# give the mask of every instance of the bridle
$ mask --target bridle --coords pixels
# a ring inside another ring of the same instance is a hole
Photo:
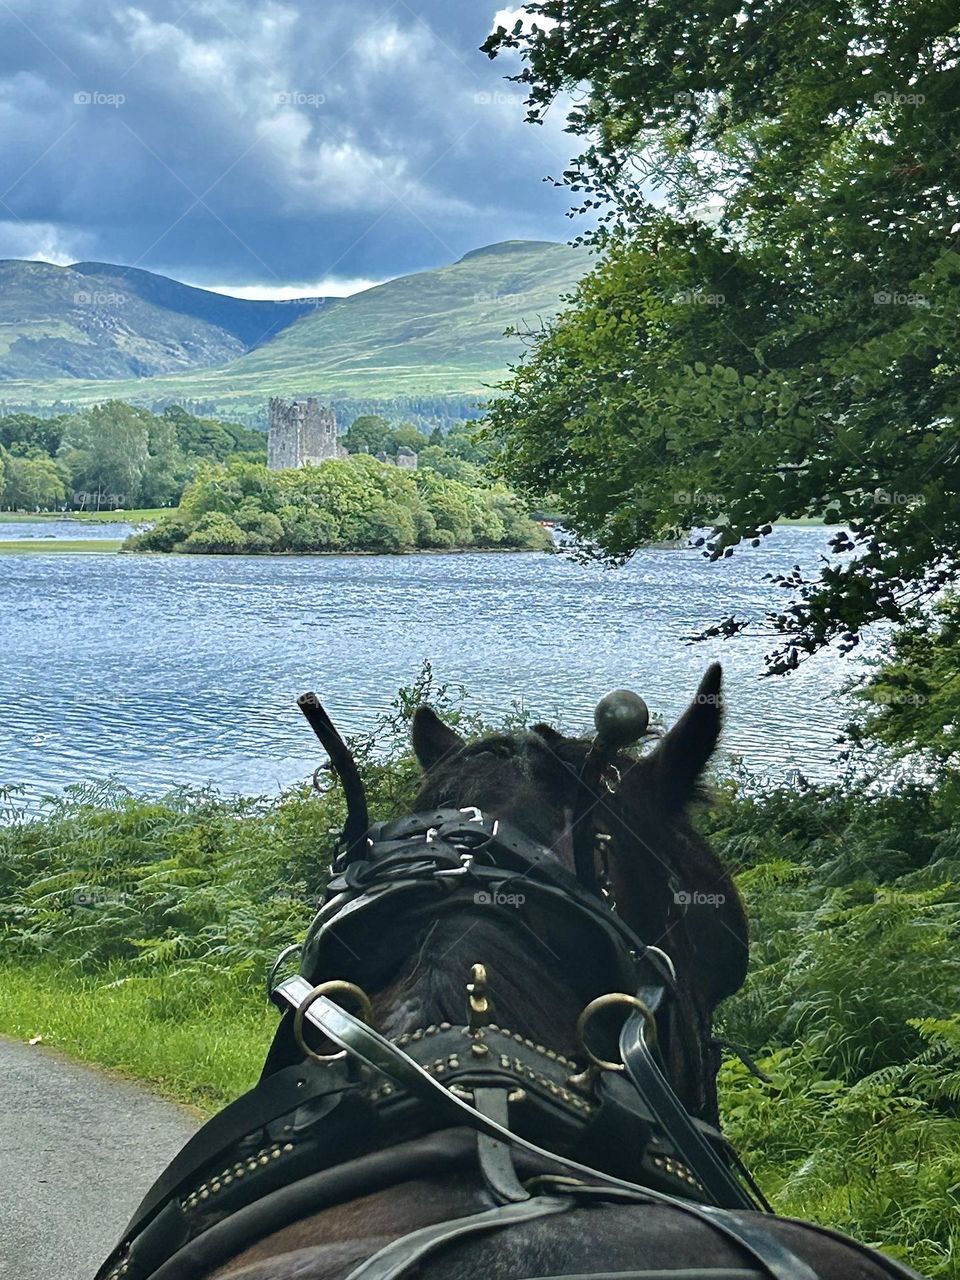
[[[147,1195],[97,1280],[173,1280],[185,1258],[223,1264],[249,1243],[315,1209],[349,1183],[351,1163],[361,1169],[381,1148],[465,1129],[474,1135],[476,1164],[496,1208],[403,1237],[355,1269],[348,1280],[393,1280],[451,1239],[569,1209],[596,1198],[665,1204],[702,1220],[748,1253],[761,1275],[778,1280],[817,1280],[814,1272],[744,1211],[771,1209],[720,1132],[685,1112],[668,1082],[657,1048],[658,1027],[676,994],[676,974],[667,954],[637,937],[596,889],[591,836],[589,874],[583,878],[586,841],[574,832],[577,875],[517,828],[477,809],[444,808],[371,825],[355,761],[313,694],[299,700],[343,784],[348,810],[325,899],[303,945],[281,952],[270,976],[270,998],[284,1015],[259,1084],[196,1134]],[[375,936],[386,920],[423,921],[479,904],[492,911],[523,911],[527,925],[599,957],[605,988],[582,1010],[576,1061],[495,1021],[482,964],[475,965],[466,988],[464,1021],[425,1025],[390,1040],[370,1025],[362,937]],[[627,728],[623,725],[588,754],[583,795],[574,802],[579,821],[589,810],[611,741],[622,745]],[[624,1014],[616,1040],[600,1045],[594,1030],[613,1009]],[[516,1167],[532,1161],[538,1172],[534,1186]],[[291,955],[299,955],[299,973],[282,977]],[[317,1048],[317,1033],[333,1044],[330,1052]]]

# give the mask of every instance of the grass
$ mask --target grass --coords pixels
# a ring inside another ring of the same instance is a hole
[[[138,977],[110,968],[93,978],[47,962],[28,966],[6,965],[0,970],[0,1033],[27,1041],[38,1035],[46,1046],[146,1083],[159,1093],[210,1114],[250,1088],[257,1079],[278,1018],[260,993],[225,984],[223,996],[198,998],[188,976],[163,975]]]
[[[0,524],[31,523],[41,523],[51,521],[78,521],[90,523],[119,522],[139,523],[158,520],[176,508],[153,508],[147,509],[55,512],[29,513],[0,511]]]
[[[9,554],[92,553],[118,553],[123,545],[123,539],[35,539],[0,540],[0,555]]]

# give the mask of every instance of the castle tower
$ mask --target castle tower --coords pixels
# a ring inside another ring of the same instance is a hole
[[[340,457],[334,411],[321,405],[315,398],[287,401],[275,396],[269,403],[268,465],[271,470],[294,468],[307,464],[318,463]]]

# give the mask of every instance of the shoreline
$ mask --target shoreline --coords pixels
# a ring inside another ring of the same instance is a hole
[[[7,511],[0,511],[0,524],[76,522],[89,524],[106,523],[137,524],[156,521],[174,512],[177,508],[151,508],[124,510],[41,512],[34,513]]]
[[[205,559],[230,558],[278,559],[282,558],[443,556],[477,554],[526,554],[548,555],[556,553],[547,548],[500,547],[413,548],[405,551],[385,551],[353,550],[234,552],[222,553],[200,552],[169,552],[131,549],[124,551],[124,539],[37,539],[0,539],[0,555],[33,554],[47,553],[52,554],[91,553],[173,559],[192,557]]]

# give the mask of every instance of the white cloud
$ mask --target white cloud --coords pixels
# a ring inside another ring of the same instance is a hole
[[[383,68],[391,64],[407,61],[420,57],[420,47],[424,42],[410,31],[403,32],[396,24],[390,23],[365,31],[354,44],[354,48],[361,61],[373,69]]]
[[[46,262],[61,266],[79,261],[86,257],[93,243],[93,238],[84,234],[68,233],[53,223],[35,222],[5,221],[0,223],[0,259],[13,258]]]
[[[315,297],[347,297],[384,283],[383,279],[327,277],[312,283],[294,284],[274,286],[262,285],[237,286],[233,285],[197,285],[210,291],[242,299],[284,301]]]
[[[494,16],[491,28],[492,31],[502,26],[511,31],[519,19],[523,24],[523,29],[529,31],[535,25],[544,30],[549,30],[556,26],[555,20],[542,16],[530,16],[522,6],[513,8],[504,8],[497,11]]]

